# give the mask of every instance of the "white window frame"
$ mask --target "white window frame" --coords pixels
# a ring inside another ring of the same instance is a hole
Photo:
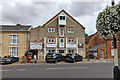
[[[13,56],[14,55],[14,56],[14,57],[18,57],[18,46],[9,46],[9,55],[11,56]],[[15,55],[16,54],[15,56],[13,52],[13,49],[11,48],[17,48],[17,51],[15,51]],[[11,54],[12,54],[12,55],[11,55]]]
[[[68,39],[68,43],[73,43],[74,43],[74,39],[73,39]],[[70,40],[70,42],[69,41]]]
[[[74,33],[74,29],[69,28],[68,31],[68,33]],[[73,30],[73,31],[72,32],[72,30]]]
[[[48,43],[53,43],[55,42],[55,39],[51,38],[49,38],[48,41]],[[52,42],[49,41],[50,39],[51,41]],[[53,42],[52,41],[53,39]]]
[[[69,50],[68,49],[68,53],[70,51],[71,53],[69,54],[74,54],[74,50]]]
[[[65,20],[66,20],[66,17],[67,16],[61,15],[60,15],[59,19],[60,18],[60,20]],[[64,16],[65,18],[63,19]],[[60,17],[62,17],[62,19],[61,18]]]
[[[54,32],[55,32],[55,28],[48,28],[48,32]],[[51,30],[52,31],[50,31],[50,30]]]
[[[17,34],[9,34],[10,38],[10,44],[18,44],[18,39],[19,35]],[[16,41],[15,42],[13,41],[14,39],[13,35],[14,37],[15,35],[15,39]],[[12,40],[11,38],[12,36]]]

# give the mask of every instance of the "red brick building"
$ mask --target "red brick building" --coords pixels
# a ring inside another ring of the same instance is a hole
[[[98,58],[105,58],[103,59],[108,58],[110,58],[108,59],[114,58],[113,45],[113,38],[112,37],[108,37],[104,39],[99,37],[98,33],[94,33],[96,34],[91,35],[87,37],[86,37],[85,41],[86,53],[87,55],[89,52],[90,58],[92,58],[91,55],[95,54],[93,53],[98,53],[98,56],[97,54]],[[120,45],[119,47],[120,43],[120,34],[117,34],[116,38],[117,36],[117,48],[118,56],[120,56]]]
[[[85,44],[86,50],[86,54],[89,54],[90,58],[94,58],[91,56],[96,53],[99,53],[96,55],[100,58],[104,58],[106,53],[105,46],[105,40],[104,39],[99,37],[98,33],[94,33],[96,34],[91,35],[87,37],[86,36],[85,42],[86,46]]]

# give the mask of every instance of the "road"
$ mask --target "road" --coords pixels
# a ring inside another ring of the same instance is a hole
[[[52,64],[48,63],[50,64],[35,64],[19,65],[3,65],[1,72],[2,70],[2,77],[5,78],[113,78],[112,70],[113,68],[113,63],[85,63],[81,64],[75,63],[57,64]]]

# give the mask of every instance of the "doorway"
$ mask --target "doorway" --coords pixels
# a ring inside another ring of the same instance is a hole
[[[104,59],[104,51],[101,49],[100,53],[101,57],[99,58]]]

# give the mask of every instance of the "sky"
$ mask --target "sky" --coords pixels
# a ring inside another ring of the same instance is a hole
[[[32,25],[32,27],[36,27],[40,25],[41,26],[63,9],[68,13],[81,24],[86,28],[85,31],[88,35],[94,34],[97,30],[96,29],[96,20],[99,13],[99,12],[103,11],[106,6],[111,6],[111,0],[58,0],[60,1],[56,0],[0,0],[0,24],[7,24],[11,25],[19,23],[23,25]],[[115,0],[115,4],[117,4],[120,0]]]

